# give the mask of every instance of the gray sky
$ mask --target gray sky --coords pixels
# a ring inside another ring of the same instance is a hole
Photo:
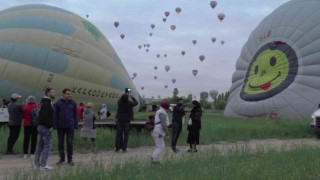
[[[209,6],[210,0],[96,0],[92,1],[86,0],[1,0],[0,4],[1,10],[14,6],[24,4],[44,4],[56,6],[70,11],[84,17],[89,14],[88,20],[98,27],[107,38],[115,49],[130,75],[135,72],[139,75],[133,80],[140,94],[146,97],[156,96],[166,97],[171,96],[174,88],[179,88],[179,96],[185,96],[190,93],[199,97],[200,92],[215,89],[221,92],[228,91],[231,85],[231,78],[234,71],[236,60],[240,56],[241,48],[247,40],[250,34],[263,18],[288,0],[217,0],[218,4],[214,10]],[[218,21],[217,14],[223,12],[227,16],[223,22]],[[149,53],[143,47],[140,51],[137,45],[150,44]],[[165,24],[162,20],[165,11],[169,10],[170,14]],[[176,6],[183,10],[178,16],[175,11]],[[198,75],[194,77],[192,73],[193,68],[198,70]],[[113,22],[117,20],[120,24],[118,28],[114,27]],[[205,60],[201,63],[198,56],[205,55]],[[167,64],[172,67],[167,73],[164,68]],[[173,33],[169,27],[176,24],[176,29]],[[216,37],[216,42],[212,44],[211,37]],[[122,41],[120,36],[123,32],[126,36]],[[196,45],[191,44],[193,39],[198,40]],[[172,83],[171,78],[176,78],[176,84]],[[186,51],[185,57],[181,55],[181,51]],[[155,29],[151,29],[150,24],[155,24]],[[224,46],[220,44],[221,40],[225,41]],[[168,84],[167,90],[163,87]],[[154,33],[150,38],[149,33]],[[165,59],[163,54],[168,54]],[[145,90],[140,90],[143,85]],[[158,53],[161,57],[157,58]],[[155,65],[158,69],[154,70]],[[158,79],[154,80],[155,75]]]

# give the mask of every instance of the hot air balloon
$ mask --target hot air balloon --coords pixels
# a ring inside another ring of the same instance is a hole
[[[181,8],[179,7],[178,6],[175,10],[178,15],[181,13]]]
[[[152,96],[151,99],[154,99],[154,96]]]
[[[138,45],[138,48],[141,49],[143,47],[140,45]]]
[[[148,49],[150,46],[150,44],[147,44]]]
[[[146,52],[149,52],[149,49],[146,49]]]
[[[171,13],[167,11],[164,13],[167,18],[170,14]]]
[[[144,86],[143,87],[142,85],[141,90],[144,90]]]
[[[170,27],[172,31],[175,31],[176,27],[175,25],[171,25],[171,27]]]
[[[151,28],[154,29],[155,27],[155,25],[153,24],[151,24]]]
[[[154,76],[155,81],[157,78],[157,76]]]
[[[220,45],[224,45],[225,41],[222,40],[220,43],[222,44]]]
[[[185,55],[185,51],[183,51],[180,53],[184,56]]]
[[[134,80],[134,77],[131,77],[132,80]]]
[[[201,62],[205,59],[205,56],[204,55],[200,55],[199,58]]]
[[[158,99],[161,99],[161,97],[162,96],[158,95]]]
[[[197,42],[198,41],[194,40],[191,42],[195,45]]]
[[[165,68],[165,69],[167,73],[170,69],[170,66],[166,65]]]
[[[162,22],[166,22],[166,18],[161,19],[164,21]]]
[[[206,101],[209,96],[208,92],[203,91],[201,92],[200,93],[200,97],[202,101]]]
[[[236,70],[233,74],[232,79],[232,84],[224,116],[260,117],[284,119],[309,119],[311,115],[318,107],[320,96],[320,77],[319,70],[320,64],[319,57],[320,51],[318,41],[320,37],[319,31],[314,29],[320,25],[320,21],[310,20],[314,18],[319,19],[314,15],[320,13],[320,1],[301,0],[297,1],[289,1],[278,8],[262,20],[249,36],[248,40],[244,45],[242,49],[241,54],[236,63]]]
[[[218,94],[218,91],[216,90],[210,90],[209,93],[210,97],[214,100]]]
[[[225,16],[225,14],[223,13],[219,13],[218,15],[218,19],[222,22],[224,20]]]
[[[193,98],[196,99],[197,97],[198,96],[194,95]]]
[[[144,44],[143,46],[146,47],[148,45]]]
[[[92,102],[98,107],[106,103],[109,110],[116,110],[117,106],[117,101],[124,91],[124,87],[131,88],[133,97],[134,95],[139,102],[139,95],[132,81],[120,59],[111,44],[98,28],[86,19],[86,17],[81,17],[72,12],[56,7],[45,5],[34,4],[30,5],[22,5],[13,7],[0,11],[1,26],[0,35],[0,99],[7,99],[15,92],[21,94],[23,99],[33,94],[39,101],[44,94],[44,90],[48,87],[53,87],[59,95],[65,87],[69,89],[73,92],[73,98],[80,102]]]
[[[88,18],[89,16],[87,13],[86,17]]]
[[[159,58],[160,56],[160,54],[157,54],[156,57]]]
[[[119,22],[115,21],[117,22],[114,22],[114,26],[117,28],[119,26]]]
[[[173,77],[172,82],[175,83],[176,81],[175,77],[174,79]]]
[[[217,40],[216,39],[215,37],[212,37],[211,40],[213,43]]]
[[[213,9],[216,7],[217,3],[216,1],[212,1],[211,0],[210,5],[212,8]]]
[[[125,35],[123,34],[120,35],[121,39],[124,39]]]
[[[164,54],[164,57],[167,57],[167,54]]]
[[[150,33],[149,32],[149,36],[152,36],[154,34]]]
[[[137,75],[137,73],[133,73],[133,74],[134,79]]]
[[[156,66],[154,66],[154,68],[156,71],[158,67]]]
[[[168,85],[163,86],[167,89],[168,87]]]
[[[192,70],[192,73],[195,77],[197,75],[198,71],[199,70]]]

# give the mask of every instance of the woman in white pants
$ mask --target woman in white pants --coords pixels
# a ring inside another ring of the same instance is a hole
[[[165,101],[161,103],[160,108],[156,113],[155,116],[155,125],[153,130],[151,134],[155,142],[156,146],[152,155],[152,162],[155,163],[159,163],[159,157],[161,153],[164,149],[165,147],[164,138],[167,132],[168,132],[168,128],[167,128],[170,124],[168,116],[167,111],[169,111],[170,104],[167,102]]]

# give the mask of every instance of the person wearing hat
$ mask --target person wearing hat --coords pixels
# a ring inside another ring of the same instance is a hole
[[[166,134],[167,132],[168,134],[168,126],[170,125],[169,118],[167,112],[171,111],[169,109],[170,105],[167,101],[163,101],[160,106],[159,110],[155,113],[155,123],[153,131],[152,130],[151,134],[155,142],[156,147],[155,148],[152,154],[152,162],[155,163],[159,163],[159,157],[161,153],[164,149],[165,147],[164,138]]]
[[[23,107],[23,117],[24,135],[23,148],[24,154],[24,158],[26,158],[28,157],[28,153],[30,138],[31,140],[31,147],[30,152],[31,156],[33,156],[35,152],[37,140],[37,134],[38,136],[37,130],[37,126],[34,126],[32,123],[32,110],[37,107],[36,100],[37,99],[33,96],[28,96],[27,100],[26,98],[26,103]]]
[[[80,137],[82,138],[82,151],[84,151],[84,147],[88,138],[90,138],[90,139],[92,143],[92,151],[95,152],[96,152],[96,133],[95,122],[96,118],[94,114],[93,109],[94,104],[90,102],[89,101],[84,109],[83,116],[83,125],[81,129]]]
[[[13,147],[17,140],[19,136],[21,128],[22,118],[23,112],[22,108],[22,104],[18,103],[18,101],[21,97],[22,96],[16,93],[13,93],[11,96],[10,103],[8,104],[9,122],[9,136],[7,142],[7,149],[6,154],[15,154],[13,151]]]
[[[177,104],[173,109],[172,122],[172,145],[171,143],[172,151],[176,153],[180,150],[176,147],[176,146],[178,139],[182,129],[182,119],[184,115],[185,117],[185,112],[184,107],[182,103],[183,103],[183,99],[181,98],[179,98]]]
[[[198,101],[194,100],[192,102],[193,107],[191,110],[190,118],[188,122],[188,137],[187,142],[190,146],[190,149],[187,151],[190,152],[197,152],[196,145],[198,145],[200,136],[201,124],[202,110],[201,105]]]

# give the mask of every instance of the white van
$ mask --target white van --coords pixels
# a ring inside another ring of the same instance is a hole
[[[311,120],[310,125],[312,131],[316,134],[319,139],[320,137],[320,109],[316,110],[311,116]]]

